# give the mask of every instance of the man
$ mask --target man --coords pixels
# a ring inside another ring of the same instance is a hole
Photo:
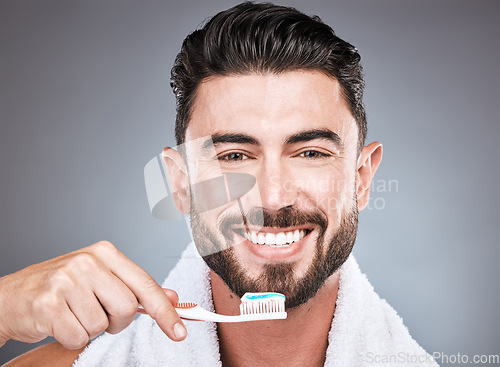
[[[424,365],[436,365],[409,335],[395,311],[376,295],[350,254],[356,238],[358,212],[368,204],[370,184],[382,157],[382,144],[375,142],[365,146],[366,120],[362,98],[364,86],[359,54],[353,46],[335,36],[333,30],[315,17],[311,18],[295,10],[269,4],[243,3],[219,14],[186,38],[172,70],[172,84],[177,100],[176,140],[183,149],[164,149],[163,155],[175,196],[175,204],[182,213],[190,214],[194,243],[203,260],[195,258],[194,246],[190,246],[164,284],[170,289],[162,290],[149,275],[121,254],[113,245],[105,241],[1,278],[0,344],[10,339],[32,342],[54,335],[58,342],[38,349],[16,359],[11,364],[64,365],[90,366],[95,365],[319,366],[326,365],[359,366],[384,363]],[[172,306],[179,300],[198,303],[221,314],[239,314],[239,299],[246,291],[277,291],[286,295],[288,319],[233,324],[189,322],[187,329]],[[203,201],[189,188],[212,177],[215,166],[223,173],[247,173],[256,178],[256,186],[238,199],[208,210],[200,208]],[[216,156],[208,156],[201,145],[191,142],[208,141]],[[132,323],[139,302],[148,314]],[[84,350],[88,341],[107,330]]]

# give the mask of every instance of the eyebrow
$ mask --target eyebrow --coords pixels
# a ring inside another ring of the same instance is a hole
[[[289,145],[301,142],[306,142],[314,140],[324,140],[333,144],[339,149],[343,149],[343,145],[342,140],[338,134],[330,130],[325,128],[326,129],[314,129],[301,132],[290,136],[285,140],[285,144]]]
[[[211,145],[215,146],[220,144],[229,143],[248,144],[258,146],[262,145],[255,138],[248,135],[236,133],[217,133],[210,136],[212,137],[208,139],[202,144],[202,149],[208,149]]]
[[[313,129],[300,132],[287,137],[284,142],[286,145],[290,145],[302,142],[306,142],[314,140],[324,140],[333,144],[339,149],[343,149],[343,144],[339,135],[332,131],[326,128],[324,129]],[[237,133],[215,133],[202,144],[202,149],[208,149],[213,143],[213,146],[231,143],[244,144],[248,144],[260,147],[261,143],[255,138],[249,135]]]

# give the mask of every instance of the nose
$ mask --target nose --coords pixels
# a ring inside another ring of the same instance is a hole
[[[298,195],[295,183],[295,178],[289,168],[283,164],[274,162],[267,162],[262,165],[257,175],[257,182],[261,197],[262,207],[271,211],[277,211],[282,208],[294,205]]]

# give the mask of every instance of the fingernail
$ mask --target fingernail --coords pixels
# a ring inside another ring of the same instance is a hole
[[[179,322],[175,324],[173,329],[174,331],[175,337],[178,339],[183,339],[186,337],[187,333],[187,331],[184,325]]]

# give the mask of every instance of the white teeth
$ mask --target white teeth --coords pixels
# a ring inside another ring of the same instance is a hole
[[[263,233],[259,233],[257,237],[257,243],[260,244],[265,244],[266,240],[265,242],[265,235]]]
[[[276,245],[282,245],[286,244],[286,236],[284,232],[279,232],[281,233],[276,234]]]
[[[294,231],[283,232],[275,233],[269,233],[262,232],[258,233],[254,231],[244,232],[244,237],[248,240],[254,243],[274,247],[288,247],[291,243],[296,242],[303,238],[307,232],[304,230],[296,230]]]
[[[265,240],[265,244],[268,245],[276,245],[276,238],[275,234],[271,233],[266,233]]]

